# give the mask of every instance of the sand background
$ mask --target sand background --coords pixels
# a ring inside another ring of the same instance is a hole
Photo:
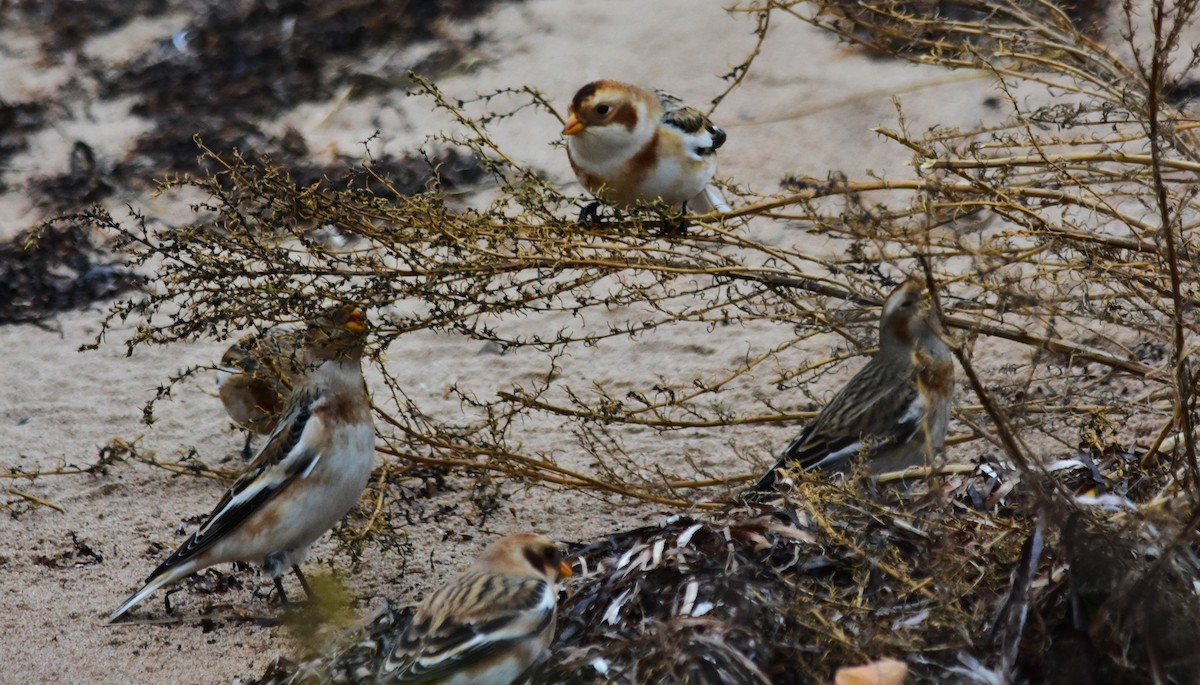
[[[3,481],[63,508],[33,507],[12,492],[4,497],[15,515],[0,515],[0,638],[5,656],[0,682],[223,683],[255,678],[275,656],[295,649],[283,630],[231,618],[235,610],[270,615],[269,581],[251,572],[235,572],[247,589],[210,600],[220,605],[206,621],[207,598],[175,594],[176,613],[165,617],[159,595],[137,612],[146,622],[107,627],[103,618],[136,587],[162,556],[153,543],[171,549],[182,540],[175,528],[205,514],[220,496],[223,484],[126,463],[104,473]],[[718,175],[756,192],[778,192],[780,179],[789,174],[823,177],[832,170],[906,177],[908,153],[870,130],[897,123],[893,96],[900,98],[913,131],[934,125],[971,126],[1003,116],[987,100],[997,94],[984,78],[878,59],[837,43],[832,37],[781,15],[746,81],[722,103],[713,118],[729,132]],[[52,316],[43,326],[0,326],[4,373],[0,396],[0,470],[38,470],[90,462],[115,438],[167,457],[194,452],[210,463],[235,459],[241,443],[215,398],[211,374],[186,382],[157,407],[154,425],[142,423],[142,406],[171,373],[218,360],[227,343],[208,341],[139,349],[130,357],[121,343],[132,328],[118,326],[97,351],[77,351],[97,334],[105,303]],[[563,109],[578,86],[599,76],[655,85],[702,106],[725,87],[721,78],[754,47],[754,20],[708,0],[574,2],[567,0],[502,3],[475,19],[443,22],[443,38],[470,43],[465,67],[437,77],[443,90],[461,97],[508,86],[534,85]],[[0,237],[9,238],[52,214],[28,191],[44,178],[67,171],[70,149],[77,139],[91,145],[103,165],[126,159],[150,124],[132,112],[130,97],[107,98],[94,89],[93,70],[118,66],[163,44],[204,6],[180,3],[165,11],[95,35],[74,50],[49,57],[39,50],[35,30],[10,8],[0,15],[0,96],[8,101],[51,100],[53,124],[37,130],[1,172]],[[674,512],[665,508],[504,483],[506,506],[480,524],[467,492],[451,490],[426,503],[408,527],[411,555],[371,553],[346,581],[365,614],[383,598],[409,600],[461,567],[495,534],[534,528],[573,541],[659,520]],[[449,123],[427,103],[394,90],[347,102],[334,98],[272,113],[260,121],[264,131],[298,130],[314,157],[361,153],[366,139],[374,153],[408,154]],[[447,335],[408,335],[387,350],[382,362],[426,408],[453,413],[462,409],[445,394],[452,384],[475,384],[481,394],[541,371],[536,355],[491,355],[477,342]],[[652,383],[656,373],[678,376],[741,356],[747,347],[787,339],[787,328],[763,326],[608,345],[564,361],[565,381]],[[795,426],[728,432],[680,431],[669,438],[633,429],[624,437],[649,459],[703,458],[714,470],[747,471],[753,466],[731,457],[727,440],[739,440],[768,454],[794,434]],[[552,116],[529,112],[505,122],[496,133],[501,146],[564,188],[576,189]],[[164,226],[189,221],[185,197],[153,197],[149,184],[121,187],[103,202],[119,216],[127,203]],[[379,48],[320,68],[399,72],[432,48],[427,43]],[[808,241],[815,252],[831,248],[796,224],[755,220],[746,230],[769,245]],[[548,450],[569,465],[579,448],[553,424],[524,426],[531,450]],[[348,569],[327,538],[316,547],[309,564]],[[773,388],[765,384],[738,388],[727,401],[750,403]],[[527,321],[531,331],[547,323]]]

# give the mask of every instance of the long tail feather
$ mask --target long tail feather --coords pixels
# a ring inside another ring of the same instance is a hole
[[[774,490],[777,478],[776,470],[787,465],[786,457],[781,459],[766,472],[747,492],[756,493],[768,493]]]
[[[183,578],[199,570],[201,566],[195,559],[184,564],[167,569],[147,582],[145,586],[135,593],[120,606],[108,617],[107,622],[112,623],[159,588]]]
[[[727,212],[731,211],[731,207],[726,201],[720,190],[716,187],[711,185],[707,185],[704,190],[695,197],[688,201],[688,209],[690,213],[699,214],[705,214],[714,211]]]

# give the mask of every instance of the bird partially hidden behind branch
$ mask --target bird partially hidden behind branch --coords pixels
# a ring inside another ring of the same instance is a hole
[[[780,460],[751,488],[752,493],[774,491],[781,478],[781,470],[793,469],[849,472],[858,459],[866,460],[869,471],[874,475],[922,464],[932,459],[944,444],[952,407],[954,372],[952,351],[941,338],[940,323],[925,297],[925,284],[912,278],[896,288],[885,301],[880,324],[879,351],[832,399],[796,439],[789,444]]]
[[[161,587],[219,563],[237,561],[257,563],[272,577],[282,602],[288,601],[279,577],[291,567],[308,593],[309,589],[299,568],[311,545],[357,503],[369,480],[374,454],[375,431],[361,363],[368,325],[362,310],[342,305],[319,319],[311,329],[304,354],[306,363],[316,365],[308,379],[291,393],[282,415],[245,474],[228,490],[201,526],[147,578],[144,585],[108,617],[114,621]]]
[[[718,189],[710,184],[716,170],[716,152],[725,142],[727,134],[701,113],[668,93],[612,80],[600,80],[587,84],[576,93],[570,105],[563,133],[571,166],[581,184],[600,200],[624,209],[662,203],[698,213],[730,210]],[[584,221],[595,216],[596,206],[594,202],[583,210],[580,220]]]
[[[249,460],[251,456],[251,442],[254,435],[268,435],[276,425],[292,391],[307,373],[303,358],[305,331],[274,328],[263,333],[246,335],[230,346],[222,357],[218,372],[218,393],[226,412],[236,425],[247,433],[242,452],[243,459]]]
[[[506,536],[492,543],[468,570],[428,596],[418,607],[414,616],[380,664],[375,682],[405,684],[425,683],[443,685],[510,685],[529,669],[544,653],[554,636],[559,582],[573,574],[555,543],[540,535],[524,533]]]

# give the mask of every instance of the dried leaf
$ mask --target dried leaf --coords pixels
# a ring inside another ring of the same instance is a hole
[[[839,669],[835,677],[835,685],[901,685],[907,677],[908,667],[905,662],[889,658],[885,658],[868,664],[852,667],[847,667]]]

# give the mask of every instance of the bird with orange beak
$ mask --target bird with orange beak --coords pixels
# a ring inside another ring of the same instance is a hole
[[[313,369],[305,381],[293,390],[272,432],[245,473],[230,487],[198,529],[151,573],[141,588],[109,615],[110,622],[119,618],[159,588],[220,563],[240,561],[260,564],[273,579],[281,601],[287,603],[280,576],[291,568],[307,593],[309,588],[299,568],[311,545],[355,506],[369,481],[375,449],[375,435],[370,400],[360,364],[369,324],[360,308],[340,305],[313,323],[304,352],[305,363]]]
[[[493,541],[469,569],[426,597],[419,605],[410,624],[392,644],[378,671],[376,683],[447,685],[508,685],[517,681],[543,656],[554,636],[559,583],[573,574],[554,541],[534,533],[518,533]]]
[[[729,211],[729,206],[716,188],[710,185],[716,170],[716,151],[726,141],[726,133],[701,113],[668,93],[612,80],[600,80],[584,85],[572,99],[563,133],[571,166],[581,184],[598,199],[622,209],[657,204],[680,206],[691,212]]]

